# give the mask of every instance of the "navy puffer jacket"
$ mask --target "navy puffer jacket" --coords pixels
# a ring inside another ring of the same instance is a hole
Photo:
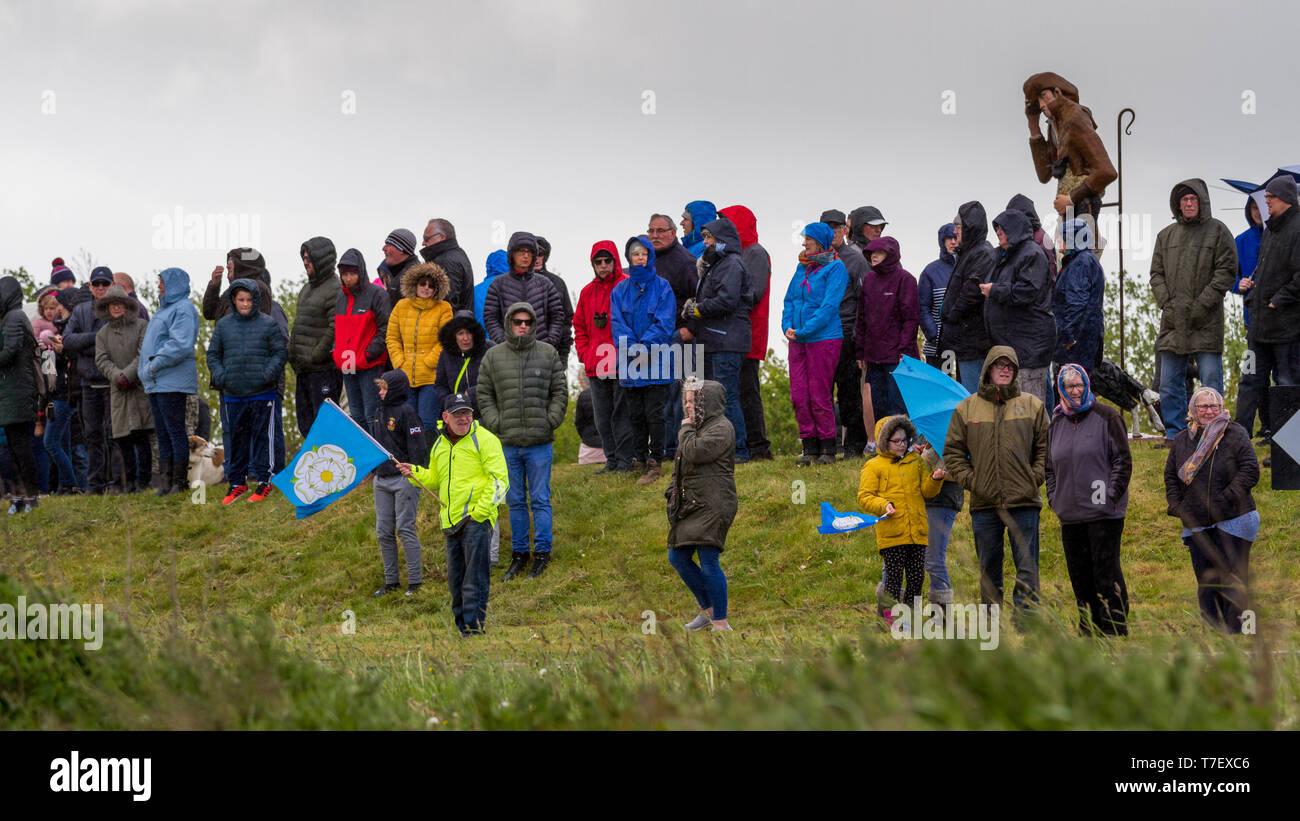
[[[1051,269],[1046,254],[1034,240],[1028,217],[1016,210],[1006,210],[994,220],[993,227],[1002,229],[1007,238],[1008,243],[990,277],[992,287],[984,307],[985,325],[993,346],[1004,345],[1015,349],[1021,369],[1045,368],[1050,364],[1056,343],[1056,326],[1052,305],[1054,295]]]
[[[206,358],[213,385],[228,397],[245,398],[275,391],[286,361],[286,346],[283,334],[272,318],[260,312],[261,291],[251,279],[236,279],[227,293],[232,306],[232,311],[216,323],[208,348]],[[241,291],[251,293],[254,307],[248,316],[242,315],[233,307],[235,298]]]

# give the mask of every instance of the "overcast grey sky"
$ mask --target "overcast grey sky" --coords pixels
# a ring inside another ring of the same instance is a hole
[[[1070,6],[1013,3],[689,2],[277,3],[15,2],[0,2],[0,109],[7,113],[0,128],[0,267],[24,266],[43,282],[56,254],[71,260],[83,246],[101,263],[136,276],[179,265],[201,284],[228,247],[169,248],[158,230],[175,216],[242,215],[275,278],[303,278],[297,247],[315,234],[362,251],[373,271],[385,236],[396,226],[419,233],[430,216],[451,218],[480,278],[485,257],[515,229],[544,234],[554,243],[553,263],[575,294],[590,277],[591,243],[641,233],[655,210],[678,216],[689,199],[750,206],[773,261],[773,324],[796,260],[795,231],[826,208],[881,207],[914,276],[937,255],[936,231],[966,199],[980,199],[994,217],[1015,192],[1027,193],[1047,216],[1055,189],[1038,183],[1030,161],[1021,86],[1031,73],[1052,69],[1077,84],[1115,161],[1115,114],[1128,105],[1138,116],[1124,147],[1125,210],[1157,231],[1169,222],[1168,191],[1186,177],[1263,179],[1276,166],[1300,162],[1294,59],[1282,46],[1256,45],[1300,21],[1293,3],[1095,2]],[[1213,210],[1236,233],[1244,228],[1243,196],[1211,187]],[[1138,236],[1126,267],[1145,278],[1152,236]],[[1103,261],[1109,273],[1118,265],[1111,250]]]

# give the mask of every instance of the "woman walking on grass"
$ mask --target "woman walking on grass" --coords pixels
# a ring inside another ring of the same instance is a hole
[[[739,508],[734,475],[735,432],[725,415],[726,395],[721,383],[687,378],[683,383],[683,420],[679,435],[672,480],[666,492],[669,529],[668,540],[669,560],[696,599],[701,611],[685,628],[693,632],[711,625],[713,630],[731,631],[727,618],[727,581],[719,563],[729,529]],[[692,553],[698,554],[699,563],[693,560]]]

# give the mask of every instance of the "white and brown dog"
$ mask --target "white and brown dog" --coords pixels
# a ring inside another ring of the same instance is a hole
[[[210,445],[206,440],[196,436],[189,436],[189,446],[190,450],[188,476],[189,487],[193,488],[196,482],[201,482],[207,486],[214,486],[225,482],[225,477],[221,466],[224,461],[224,447]]]

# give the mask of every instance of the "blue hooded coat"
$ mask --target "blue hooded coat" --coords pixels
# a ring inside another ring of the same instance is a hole
[[[685,210],[692,216],[693,230],[682,238],[681,244],[697,258],[702,255],[705,247],[702,236],[702,229],[709,223],[718,218],[716,207],[710,201],[692,201],[686,205]]]
[[[1250,213],[1251,197],[1247,197],[1245,212],[1248,228],[1235,237],[1238,260],[1238,272],[1232,288],[1233,293],[1241,294],[1240,285],[1242,279],[1252,277],[1256,268],[1264,225],[1251,222]],[[1243,319],[1246,326],[1250,326],[1250,315],[1248,301],[1243,298]]]
[[[929,357],[937,355],[937,346],[942,325],[941,316],[944,296],[956,263],[956,255],[945,250],[945,240],[956,236],[955,226],[951,223],[945,223],[938,230],[939,258],[926,266],[921,273],[918,284],[918,298],[920,310],[920,325],[925,338],[922,351],[923,355]]]
[[[1104,271],[1091,249],[1093,245],[1092,231],[1086,221],[1077,219],[1063,225],[1066,251],[1056,284],[1053,307],[1057,328],[1057,343],[1052,362],[1060,365],[1075,363],[1091,370],[1101,358],[1104,335],[1103,302],[1105,283]]]
[[[614,344],[625,351],[634,344],[653,345],[665,345],[671,342],[675,328],[676,300],[671,286],[666,279],[657,275],[655,268],[655,252],[651,243],[644,237],[633,237],[625,244],[625,256],[635,243],[645,247],[649,254],[647,265],[640,266],[629,265],[625,272],[627,277],[616,285],[610,295],[610,319]],[[619,379],[622,387],[644,387],[671,383],[671,374],[661,372],[658,378]],[[652,357],[652,363],[666,361]]]
[[[505,250],[498,250],[491,253],[486,260],[486,273],[483,281],[474,286],[474,304],[475,318],[481,326],[483,321],[484,306],[488,290],[492,280],[498,276],[507,272],[509,268],[508,257]]]
[[[198,311],[190,300],[191,287],[189,274],[181,268],[167,268],[160,273],[164,288],[158,311],[148,323],[140,350],[138,373],[141,385],[147,394],[162,393],[196,394],[198,390],[195,348],[198,330]]]
[[[781,322],[781,330],[792,329],[796,332],[796,341],[805,344],[844,338],[839,312],[840,304],[849,281],[847,269],[841,259],[833,258],[828,264],[811,268],[799,263],[785,293]],[[825,223],[813,223],[805,228],[804,234],[820,243],[824,252],[833,252],[831,245],[832,230]]]

